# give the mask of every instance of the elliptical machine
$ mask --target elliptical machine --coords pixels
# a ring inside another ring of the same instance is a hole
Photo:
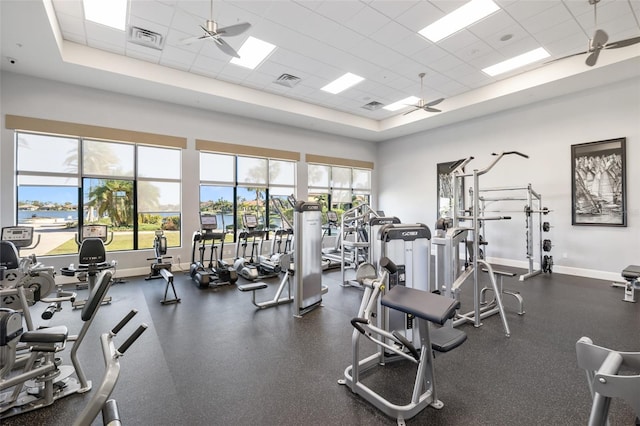
[[[159,303],[164,304],[180,303],[181,299],[177,295],[175,288],[173,279],[174,277],[171,271],[172,263],[164,260],[170,260],[173,256],[167,256],[167,241],[165,236],[163,230],[156,230],[155,233],[154,246],[155,258],[148,258],[146,259],[155,261],[150,265],[150,273],[144,280],[150,280],[158,278],[162,278],[166,281],[166,285],[163,299]],[[174,295],[173,299],[167,299],[167,294],[170,286],[171,287]]]
[[[216,215],[200,213],[201,230],[194,232],[192,240],[192,258],[190,268],[190,275],[199,288],[207,288],[211,286],[231,285],[237,281],[238,277],[235,269],[227,265],[222,258],[226,233],[224,230],[217,231],[217,219]],[[209,262],[205,266],[205,254],[208,240],[210,241]],[[199,260],[196,259],[196,248],[199,252]]]
[[[252,213],[244,213],[242,218],[244,229],[238,235],[238,240],[236,246],[236,259],[234,263],[234,268],[240,276],[248,280],[253,281],[277,276],[281,270],[279,262],[275,262],[261,255],[262,245],[266,231],[257,229],[258,223],[257,216]],[[247,253],[249,245],[251,246],[249,254]]]

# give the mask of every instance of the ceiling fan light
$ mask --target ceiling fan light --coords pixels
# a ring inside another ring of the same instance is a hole
[[[85,20],[90,21],[123,31],[124,31],[126,26],[127,0],[83,0],[83,5]]]
[[[271,53],[276,47],[275,45],[250,36],[238,51],[239,58],[232,58],[230,62],[236,65],[251,69],[254,69],[260,65]]]
[[[337,94],[359,83],[365,79],[359,76],[352,73],[347,73],[332,82],[321,88],[321,90],[334,94]]]
[[[482,71],[490,76],[494,76],[519,68],[550,56],[550,55],[545,49],[541,47],[493,65],[482,69]]]
[[[417,32],[421,35],[434,43],[469,26],[501,9],[491,0],[472,0],[464,5]]]
[[[409,96],[411,97],[408,97],[383,107],[383,109],[390,111],[397,111],[410,106],[417,104],[420,100],[420,98],[413,96]]]

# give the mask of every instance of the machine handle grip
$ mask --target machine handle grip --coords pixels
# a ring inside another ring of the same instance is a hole
[[[387,257],[384,257],[380,259],[379,264],[382,268],[386,269],[390,274],[393,274],[397,272],[397,265]]]
[[[48,307],[45,309],[41,315],[42,320],[50,320],[53,316],[57,310],[57,305],[54,301],[54,303],[50,303]]]
[[[363,318],[355,317],[357,318],[354,318],[350,321],[353,327],[357,329],[361,334],[365,335],[365,329],[359,324],[369,324],[369,322],[367,319]]]
[[[138,311],[134,309],[133,309],[111,330],[111,333],[115,335],[138,313]]]
[[[509,151],[507,152],[503,152],[502,154],[504,155],[515,154],[528,159],[529,157],[529,156],[518,151]],[[497,153],[492,153],[493,156],[501,155]]]
[[[133,343],[145,332],[148,327],[147,324],[144,323],[139,326],[129,338],[117,349],[120,354],[124,354]]]

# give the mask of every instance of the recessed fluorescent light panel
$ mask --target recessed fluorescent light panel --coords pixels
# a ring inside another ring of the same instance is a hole
[[[420,34],[434,43],[486,17],[500,9],[492,0],[472,0],[459,8],[419,31]]]
[[[419,102],[420,98],[413,96],[411,96],[396,102],[383,107],[383,109],[390,111],[397,111],[404,108],[417,104]]]
[[[483,72],[491,76],[495,76],[532,63],[550,56],[550,54],[543,48],[538,48],[533,50],[496,64],[486,68],[482,69]]]
[[[337,94],[359,83],[364,80],[364,78],[351,73],[347,73],[325,86],[320,89],[333,94]]]
[[[232,58],[231,63],[250,69],[254,69],[274,50],[276,46],[262,40],[250,36],[241,47],[238,51],[239,58]]]
[[[86,20],[124,31],[126,26],[127,0],[83,0],[84,14]]]

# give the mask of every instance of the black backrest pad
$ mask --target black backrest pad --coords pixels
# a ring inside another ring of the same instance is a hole
[[[442,325],[450,318],[454,316],[456,309],[460,306],[460,302],[454,299],[428,292],[402,286],[395,286],[390,291],[385,294],[381,300],[382,305],[417,317],[426,320]]]
[[[10,241],[0,241],[0,266],[4,266],[8,269],[17,269],[19,266],[19,255],[17,249],[14,244]]]
[[[97,285],[95,285],[81,313],[81,317],[82,321],[86,321],[92,318],[105,296],[111,284],[112,272],[105,270],[97,277]]]
[[[106,252],[105,248],[104,243],[101,239],[97,238],[86,238],[82,243],[79,252],[79,264],[91,264],[104,263],[106,260]]]

